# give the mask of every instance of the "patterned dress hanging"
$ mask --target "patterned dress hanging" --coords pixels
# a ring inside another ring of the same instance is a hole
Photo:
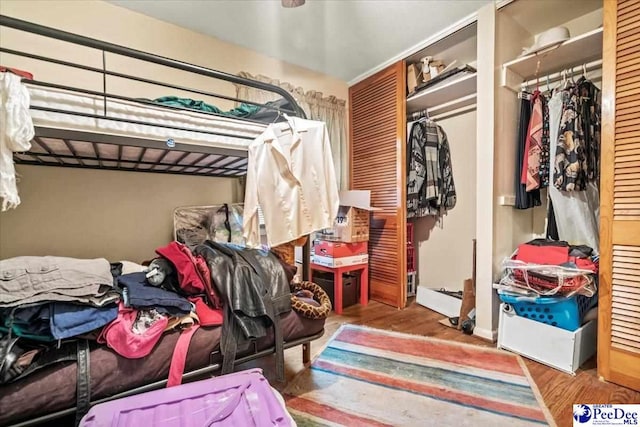
[[[560,123],[560,128],[554,165],[554,186],[563,191],[581,191],[585,189],[588,181],[597,180],[599,176],[600,124],[600,91],[590,82],[583,78],[563,91],[563,108]]]
[[[578,116],[579,100],[579,95],[577,85],[572,85],[563,91],[563,108],[560,123],[560,128],[556,152],[554,176],[554,185],[560,190],[565,191],[584,190],[586,182],[583,171],[586,161],[584,143],[584,135],[582,127],[582,123]]]

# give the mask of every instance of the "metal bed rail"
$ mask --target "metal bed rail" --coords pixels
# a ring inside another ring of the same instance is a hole
[[[101,91],[33,79],[22,79],[31,87],[41,87],[89,96],[102,101],[102,106],[91,112],[77,110],[72,106],[54,107],[33,103],[30,108],[34,111],[103,120],[147,128],[161,128],[170,133],[188,132],[205,136],[207,141],[220,137],[232,141],[253,140],[268,123],[250,118],[159,103],[152,100],[122,95],[107,90],[107,77],[112,77],[136,83],[250,105],[257,107],[262,111],[275,111],[278,119],[284,113],[305,118],[305,113],[289,92],[280,87],[169,58],[71,33],[6,16],[0,14],[0,26],[96,50],[102,54],[102,67],[96,67],[28,52],[28,48],[16,50],[0,44],[0,53],[11,55],[88,72],[102,77]],[[119,134],[89,132],[45,126],[36,126],[35,149],[14,155],[15,162],[21,164],[64,167],[196,175],[201,176],[240,177],[245,175],[247,151],[242,148],[223,148],[207,144],[180,143],[180,138],[167,137],[163,140]],[[107,66],[107,53],[210,78],[212,82],[221,81],[243,85],[270,92],[285,99],[292,109],[256,102],[205,90],[116,71]],[[225,129],[224,122],[218,121],[222,128],[218,130],[215,125],[210,129],[196,128],[176,122],[161,123],[148,121],[143,117],[123,117],[109,111],[109,101],[123,101],[174,112],[196,113],[199,117],[228,120],[249,125],[246,132],[233,133]],[[143,147],[140,157],[135,159],[123,155],[123,146]],[[89,157],[78,155],[81,142],[94,144],[93,154]],[[44,139],[57,139],[60,143],[51,145],[56,150],[42,149]],[[172,152],[179,152],[184,154],[171,157],[177,161],[172,165],[163,160]],[[161,150],[159,156],[151,159],[153,150]],[[200,153],[202,157],[188,156],[188,153]],[[107,149],[104,144],[117,148]]]
[[[215,98],[244,103],[280,112],[290,113],[299,117],[306,118],[305,113],[289,92],[280,87],[185,62],[95,39],[10,17],[0,14],[0,26],[14,29],[78,45],[96,49],[103,53],[103,68],[98,68],[34,54],[1,47],[0,52],[16,55],[102,74],[104,80],[107,75],[161,86],[209,96]],[[206,91],[174,85],[164,82],[144,78],[128,74],[107,70],[104,58],[106,52],[118,55],[168,67],[212,78],[267,91],[280,95],[293,106],[293,110],[287,110],[268,105]],[[66,87],[82,93],[82,89]],[[129,98],[130,101],[139,102],[140,100],[133,98]],[[40,82],[40,86],[47,86],[47,83]],[[103,96],[108,97],[105,87]],[[230,116],[220,115],[224,117]]]

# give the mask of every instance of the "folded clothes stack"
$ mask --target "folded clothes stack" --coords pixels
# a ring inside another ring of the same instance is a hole
[[[28,304],[50,301],[62,301],[103,306],[118,299],[117,293],[113,291],[113,279],[109,262],[105,259],[95,259],[91,260],[48,256],[43,257],[23,256],[0,261],[0,307],[10,308]]]
[[[110,264],[106,259],[94,259],[88,260],[59,257],[41,257],[23,256],[0,261],[0,332],[10,333],[40,341],[50,341],[68,338],[86,333],[105,325],[114,319],[117,313],[116,304],[120,297],[119,293],[115,287]]]

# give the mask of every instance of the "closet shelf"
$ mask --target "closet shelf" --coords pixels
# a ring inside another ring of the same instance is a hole
[[[477,73],[462,76],[450,81],[445,81],[431,88],[428,88],[409,97],[406,105],[407,113],[411,113],[423,110],[428,108],[429,113],[435,115],[440,115],[452,110],[455,110],[475,103]]]
[[[594,60],[602,58],[602,27],[572,38],[564,42],[557,47],[550,50],[517,58],[502,65],[501,86],[515,91],[519,90],[520,84],[524,81],[536,78],[536,71],[538,60],[540,60],[538,75],[542,81],[547,74],[578,66]]]

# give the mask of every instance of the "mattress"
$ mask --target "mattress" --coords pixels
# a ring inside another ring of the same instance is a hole
[[[251,141],[265,131],[266,125],[192,111],[177,110],[128,101],[109,99],[106,102],[107,115],[112,118],[148,123],[144,124],[76,115],[79,113],[97,115],[104,115],[104,98],[97,96],[62,90],[31,85],[27,85],[31,98],[31,107],[40,107],[68,111],[73,113],[61,113],[31,109],[32,118],[36,127],[42,127],[157,140],[164,142],[171,140],[176,143],[199,145],[205,145],[216,148],[246,150]],[[221,133],[227,136],[215,135],[211,133]],[[174,129],[182,128],[187,130]]]
[[[76,363],[72,362],[55,365],[34,373],[28,377],[5,386],[0,386],[0,425],[14,424],[21,421],[33,419],[43,415],[74,407],[76,402]],[[180,332],[172,332],[164,335],[149,356],[139,359],[128,359],[120,356],[105,346],[92,347],[90,357],[91,399],[96,400],[147,384],[167,378],[172,354]],[[185,372],[205,367],[211,362],[220,362],[222,357],[217,353],[210,360],[211,352],[217,349],[221,335],[221,327],[206,328],[202,326],[194,333],[188,351]],[[281,316],[281,324],[285,341],[291,341],[317,334],[324,329],[324,320],[313,320],[300,316],[293,310]],[[265,349],[272,346],[274,341],[272,333],[257,342],[258,350]]]

